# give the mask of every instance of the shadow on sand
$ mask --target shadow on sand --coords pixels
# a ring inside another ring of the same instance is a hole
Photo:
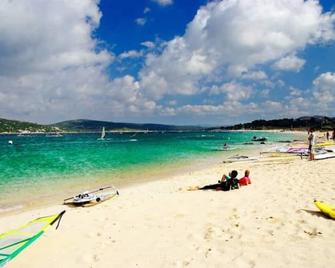
[[[308,213],[314,216],[320,217],[324,218],[328,220],[334,220],[325,214],[319,211],[311,210],[304,209],[300,209],[300,211],[303,211]]]

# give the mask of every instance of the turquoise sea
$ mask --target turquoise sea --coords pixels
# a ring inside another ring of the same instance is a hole
[[[52,137],[45,135],[20,136],[16,135],[0,135],[0,193],[3,198],[0,199],[0,207],[13,202],[8,202],[8,197],[12,201],[20,199],[13,198],[13,194],[18,195],[27,195],[36,199],[50,195],[55,191],[59,191],[58,185],[64,184],[69,188],[82,185],[86,185],[99,180],[99,183],[113,183],[113,180],[120,181],[128,179],[132,176],[126,176],[127,172],[132,172],[135,177],[145,176],[145,170],[193,159],[211,155],[229,153],[221,150],[226,142],[233,150],[231,152],[238,153],[239,150],[251,148],[260,145],[244,145],[245,142],[249,142],[254,135],[268,137],[270,143],[283,140],[289,140],[294,138],[292,134],[252,132],[150,132],[148,133],[107,133],[105,140],[98,140],[100,133],[78,134],[64,134],[60,137]],[[136,170],[141,170],[141,175],[137,174]]]

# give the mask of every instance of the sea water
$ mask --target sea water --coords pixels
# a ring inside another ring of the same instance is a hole
[[[62,136],[34,135],[27,136],[9,135],[0,135],[0,204],[9,204],[8,199],[14,201],[18,195],[26,195],[26,198],[42,198],[58,190],[57,186],[62,184],[68,187],[84,185],[99,177],[99,183],[103,183],[104,178],[108,179],[108,183],[113,183],[113,179],[126,180],[131,177],[123,175],[131,171],[151,169],[157,166],[166,166],[176,163],[209,155],[226,154],[222,150],[225,143],[235,152],[254,146],[243,144],[251,141],[253,136],[266,136],[269,142],[294,139],[292,134],[251,132],[149,132],[147,133],[108,133],[103,141],[99,139],[99,133],[79,134],[66,134]],[[146,176],[142,172],[136,176]]]

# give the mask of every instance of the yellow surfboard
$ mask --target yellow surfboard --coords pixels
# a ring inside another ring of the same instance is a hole
[[[317,208],[319,208],[321,212],[333,219],[335,219],[335,206],[332,206],[328,204],[324,203],[320,201],[314,201],[314,205],[315,204]]]
[[[335,142],[333,141],[324,141],[324,142],[316,144],[315,147],[322,147],[331,146],[335,145]]]

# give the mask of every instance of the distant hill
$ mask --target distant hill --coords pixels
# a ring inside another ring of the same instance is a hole
[[[39,124],[14,120],[2,119],[0,117],[0,133],[39,132],[60,132],[64,131],[83,132],[100,132],[103,126],[108,131],[114,130],[117,131],[127,130],[158,131],[196,131],[205,130],[203,127],[195,126],[181,126],[158,124],[141,124],[131,123],[113,122],[92,120],[82,119],[65,121],[48,125]],[[311,127],[320,130],[331,130],[335,128],[335,117],[315,116],[307,116],[294,119],[290,118],[267,120],[255,120],[248,123],[238,124],[231,126],[227,126],[208,128],[206,130],[232,130],[246,129],[255,130],[278,129],[299,129],[304,130]]]
[[[245,129],[255,130],[278,129],[296,129],[296,130],[300,129],[304,130],[307,128],[313,128],[317,130],[331,130],[335,128],[335,117],[315,116],[305,116],[298,118],[294,119],[294,118],[289,119],[289,118],[269,120],[255,120],[251,122],[247,123],[232,125],[234,126],[221,127],[218,129],[225,130],[232,130]]]
[[[58,130],[51,126],[50,126],[33,123],[29,122],[25,122],[21,121],[4,119],[0,118],[0,133],[9,133],[16,132],[16,133],[23,132],[54,132]]]
[[[177,126],[173,125],[153,124],[143,124],[129,123],[113,122],[92,120],[82,119],[72,120],[60,122],[52,125],[51,126],[71,131],[77,131],[81,132],[90,131],[101,131],[102,127],[104,127],[108,130],[141,130],[146,131],[144,130],[153,131],[189,131],[200,130],[204,128],[193,126]]]
[[[101,131],[102,127],[105,127],[107,131],[113,130],[117,131],[126,130],[161,131],[194,131],[203,130],[204,128],[196,126],[181,126],[158,124],[142,124],[130,123],[112,122],[82,119],[65,121],[49,125],[45,125],[28,122],[14,120],[2,119],[0,117],[0,133],[17,133],[21,132],[25,133],[34,132],[61,132],[65,131],[82,132],[96,132]]]

